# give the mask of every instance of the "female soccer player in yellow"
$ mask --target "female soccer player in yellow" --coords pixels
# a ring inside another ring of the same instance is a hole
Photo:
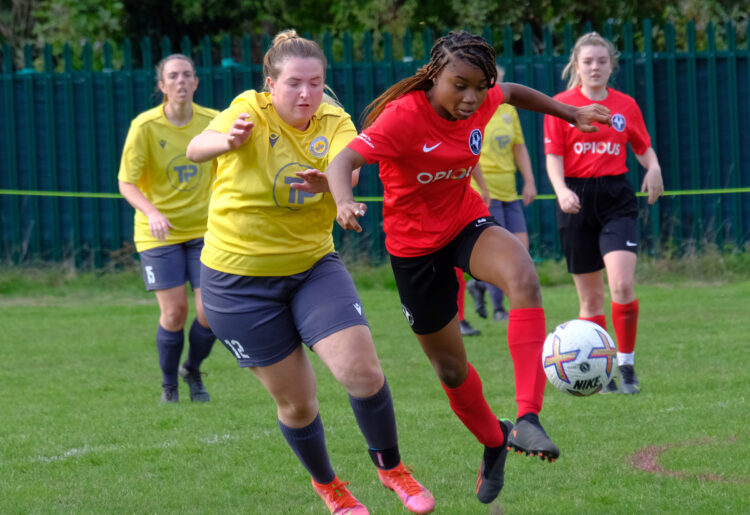
[[[329,193],[310,194],[292,187],[303,179],[325,184],[326,176],[319,171],[357,135],[350,117],[339,107],[324,101],[326,58],[318,45],[290,30],[278,34],[263,60],[267,92],[245,91],[188,145],[188,158],[200,162],[217,158],[218,168],[202,258],[201,281],[206,314],[217,336],[236,357],[241,367],[249,367],[275,400],[281,431],[289,445],[311,475],[313,487],[332,513],[368,513],[337,477],[329,461],[316,394],[316,378],[302,342],[318,355],[349,394],[350,402],[382,484],[396,492],[405,506],[414,513],[427,513],[434,508],[434,498],[402,464],[399,453],[395,418],[390,391],[379,363],[361,303],[349,273],[334,250],[332,228],[337,209]]]
[[[134,240],[140,256],[144,280],[147,290],[155,292],[161,311],[156,338],[160,365],[163,376],[162,402],[178,402],[178,373],[189,386],[191,401],[204,402],[211,400],[201,380],[200,364],[210,353],[215,337],[204,314],[201,299],[199,259],[206,227],[207,213],[214,168],[210,163],[201,164],[190,161],[185,155],[187,144],[206,127],[217,112],[192,103],[198,83],[193,62],[188,56],[173,54],[163,59],[157,66],[158,87],[164,95],[164,103],[142,113],[132,121],[124,146],[118,178],[120,193],[135,209]],[[189,349],[186,361],[179,367],[184,341],[184,328],[188,314],[187,281],[191,283],[194,292],[196,315],[189,332]]]

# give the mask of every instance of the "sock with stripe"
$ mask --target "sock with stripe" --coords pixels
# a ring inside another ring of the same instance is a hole
[[[349,398],[355,417],[368,445],[371,458],[376,467],[386,470],[398,466],[401,460],[398,448],[397,430],[394,409],[390,390],[386,380],[382,388],[373,396],[366,398],[357,398],[350,395]]]

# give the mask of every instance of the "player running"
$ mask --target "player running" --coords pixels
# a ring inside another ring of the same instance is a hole
[[[368,511],[335,474],[327,452],[322,420],[319,413],[314,372],[302,342],[317,355],[349,393],[350,402],[382,484],[395,491],[407,509],[417,514],[433,511],[434,499],[401,462],[391,394],[379,362],[361,302],[348,271],[334,249],[332,231],[336,208],[330,194],[309,194],[291,187],[303,181],[296,174],[311,168],[321,169],[357,135],[351,119],[341,108],[323,101],[327,60],[320,46],[290,30],[278,34],[263,60],[268,92],[245,91],[190,144],[187,155],[198,162],[218,158],[217,181],[210,205],[201,276],[206,314],[218,337],[235,356],[240,366],[251,369],[276,402],[280,429],[287,442],[312,477],[312,486],[333,514],[362,514]],[[325,175],[313,172],[305,174],[309,181],[325,185]]]

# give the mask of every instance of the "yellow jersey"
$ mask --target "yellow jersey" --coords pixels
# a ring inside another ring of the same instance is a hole
[[[517,112],[514,106],[507,104],[501,104],[486,126],[484,133],[484,139],[485,143],[482,149],[479,162],[484,179],[487,184],[491,198],[507,202],[518,199],[516,184],[516,167],[513,150],[514,145],[521,144],[525,142]],[[481,191],[475,180],[472,178],[472,186],[477,192]]]
[[[134,224],[134,239],[137,251],[141,252],[156,247],[180,243],[201,237],[205,234],[208,208],[215,166],[215,162],[195,163],[185,158],[186,149],[192,138],[204,130],[218,111],[192,103],[193,115],[191,122],[182,127],[173,126],[165,116],[163,104],[141,113],[131,123],[124,145],[118,177],[123,182],[135,184],[148,200],[168,219],[172,226],[165,241],[160,241],[151,235],[147,216],[136,209]]]
[[[236,97],[230,106],[216,117],[206,129],[227,133],[240,113],[247,113],[254,126],[248,140],[238,148],[225,153],[217,158],[217,175],[210,203],[207,230],[201,261],[208,267],[226,273],[249,276],[288,276],[308,270],[323,256],[334,251],[332,231],[337,209],[330,193],[310,194],[290,188],[293,182],[303,182],[294,173],[312,168],[324,171],[331,159],[347,145],[357,134],[350,117],[343,109],[324,102],[319,107],[306,130],[300,131],[285,123],[274,109],[270,94],[248,90]]]

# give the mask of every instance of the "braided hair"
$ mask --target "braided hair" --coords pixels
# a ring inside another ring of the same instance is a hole
[[[460,59],[482,70],[491,88],[495,84],[497,79],[496,56],[493,47],[482,38],[471,34],[465,31],[452,32],[438,39],[431,49],[429,62],[417,70],[415,74],[398,82],[392,86],[368,105],[364,112],[365,117],[363,128],[369,127],[383,111],[386,104],[409,92],[419,90],[428,91],[434,84],[434,80],[452,59]]]

